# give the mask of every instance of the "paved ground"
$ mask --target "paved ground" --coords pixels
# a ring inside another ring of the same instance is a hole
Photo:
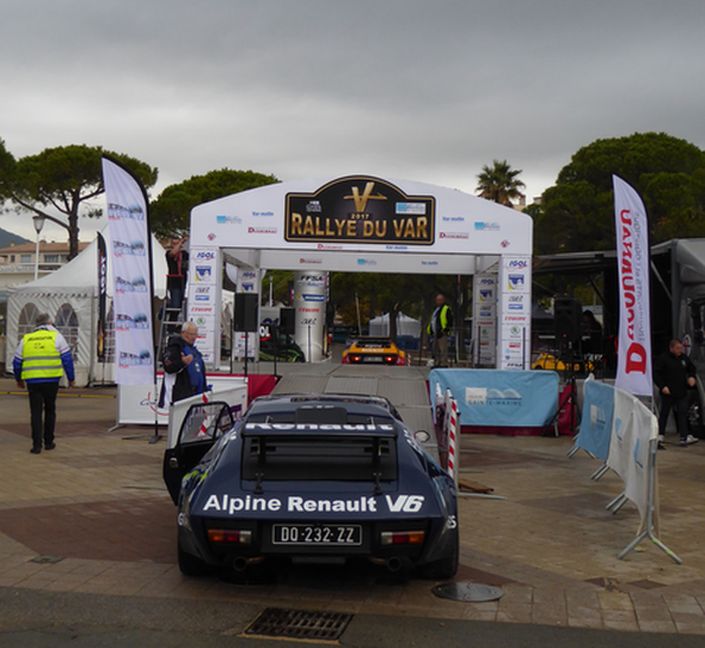
[[[631,539],[638,525],[635,509],[627,505],[616,517],[604,511],[604,504],[620,490],[616,477],[607,477],[599,484],[588,479],[596,463],[585,456],[569,460],[567,439],[476,437],[463,439],[462,465],[474,479],[495,488],[507,500],[462,499],[460,517],[462,531],[461,578],[502,585],[506,593],[499,603],[463,604],[437,599],[429,592],[433,583],[413,581],[403,586],[388,583],[374,572],[293,569],[278,578],[242,587],[218,579],[184,580],[175,565],[175,511],[161,483],[161,445],[147,445],[148,430],[105,431],[114,423],[115,395],[109,390],[75,391],[61,396],[56,450],[30,456],[27,398],[4,393],[12,390],[12,382],[0,383],[0,453],[3,461],[3,479],[0,480],[0,644],[61,645],[41,642],[47,637],[23,634],[34,626],[6,601],[21,601],[23,596],[56,598],[37,599],[36,605],[58,609],[82,594],[93,604],[120,596],[126,608],[159,609],[169,600],[169,609],[212,603],[212,610],[232,606],[233,628],[246,623],[237,610],[258,611],[264,605],[288,606],[354,612],[360,628],[399,626],[399,632],[419,627],[417,636],[434,636],[432,630],[445,628],[462,640],[464,632],[455,624],[468,621],[538,624],[531,632],[518,631],[524,625],[473,624],[477,637],[487,637],[485,645],[539,645],[552,627],[705,634],[705,553],[700,548],[705,519],[705,443],[684,450],[674,446],[659,454],[663,539],[685,559],[682,567],[672,563],[650,545],[619,562],[616,554]],[[602,635],[556,635],[580,646],[584,637],[611,645]],[[135,616],[135,627],[150,630],[149,622]],[[345,637],[345,645],[372,645]],[[508,638],[526,637],[526,642],[500,643]],[[428,635],[421,635],[420,619],[426,619]],[[129,646],[130,624],[122,626]],[[155,645],[164,626],[155,627]]]

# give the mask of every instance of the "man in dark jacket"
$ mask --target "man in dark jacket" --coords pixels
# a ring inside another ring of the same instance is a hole
[[[663,438],[671,409],[673,410],[680,439],[680,446],[686,446],[699,440],[688,433],[687,417],[688,407],[688,389],[696,386],[696,367],[684,353],[683,345],[680,340],[672,340],[669,345],[669,351],[658,357],[654,366],[654,381],[658,387],[661,395],[661,409],[659,419],[659,429],[660,439]]]
[[[180,334],[172,336],[169,340],[162,359],[165,373],[160,400],[160,406],[167,405],[203,392],[207,390],[205,367],[202,355],[195,345],[198,334],[198,327],[192,322],[186,322],[183,326]]]

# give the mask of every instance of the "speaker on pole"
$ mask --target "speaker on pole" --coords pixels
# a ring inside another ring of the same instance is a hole
[[[285,335],[294,335],[295,331],[295,308],[280,308],[279,331]]]
[[[259,295],[256,293],[236,293],[235,297],[234,316],[234,330],[240,332],[245,332],[252,333],[258,331],[258,313]]]
[[[582,304],[574,298],[562,296],[564,297],[556,297],[554,301],[554,320],[555,334],[558,341],[574,343],[581,339],[581,332]]]

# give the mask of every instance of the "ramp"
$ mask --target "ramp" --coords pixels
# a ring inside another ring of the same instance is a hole
[[[278,370],[282,378],[273,393],[279,394],[307,392],[318,393],[342,393],[383,396],[389,399],[399,411],[403,419],[411,430],[425,430],[432,433],[431,411],[426,386],[427,369],[422,367],[404,367],[377,365],[346,365],[329,362],[322,363],[280,364]]]

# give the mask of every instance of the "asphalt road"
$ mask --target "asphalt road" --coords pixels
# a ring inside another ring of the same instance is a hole
[[[46,592],[24,589],[0,588],[0,646],[31,648],[135,648],[199,647],[256,646],[279,648],[286,646],[302,646],[301,642],[247,638],[238,636],[261,610],[258,606],[209,600],[198,601]],[[444,620],[414,617],[355,615],[342,637],[341,646],[385,648],[442,646],[446,648],[544,648],[554,646],[576,648],[653,648],[676,645],[680,648],[703,648],[703,636],[671,635],[613,632],[519,624]]]

